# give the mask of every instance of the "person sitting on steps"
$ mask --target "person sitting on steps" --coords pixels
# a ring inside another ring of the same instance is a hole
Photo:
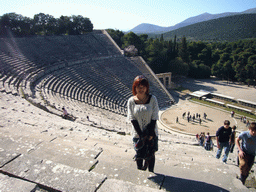
[[[63,106],[62,110],[63,112],[62,117],[65,119],[69,118],[68,117],[68,112],[67,111]]]

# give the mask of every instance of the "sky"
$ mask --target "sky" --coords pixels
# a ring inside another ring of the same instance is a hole
[[[75,0],[39,0],[1,0],[0,12],[0,16],[6,13],[14,12],[21,15],[32,18],[35,14],[42,13],[48,14],[58,18],[62,15],[66,16],[77,15],[81,15],[90,19],[95,29],[106,29],[110,28],[123,31],[126,31],[131,29],[142,23],[147,23],[165,27],[173,26],[176,24],[181,22],[190,17],[196,16],[207,12],[211,14],[216,14],[226,12],[241,12],[252,8],[256,8],[256,0],[122,0]]]

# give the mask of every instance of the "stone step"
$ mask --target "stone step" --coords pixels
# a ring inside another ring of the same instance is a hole
[[[65,191],[96,191],[106,179],[105,175],[92,172],[85,170],[75,168],[51,161],[35,157],[31,154],[27,155],[22,154],[17,158],[2,167],[0,171],[9,174],[14,175],[20,178],[26,179],[28,181],[33,182],[54,190]]]
[[[20,153],[15,152],[11,151],[7,151],[1,148],[0,149],[0,168],[7,164],[13,160],[21,155]]]
[[[70,166],[76,168],[90,171],[98,162],[97,157],[102,151],[102,149],[97,147],[91,148],[90,149],[85,147],[81,148],[75,146],[69,145],[65,143],[65,140],[58,138],[51,142],[43,142],[41,143],[29,152],[32,156],[39,157],[43,159],[47,159],[57,163],[59,163]]]
[[[138,185],[136,185],[130,182],[114,179],[107,179],[104,183],[99,189],[98,192],[111,192],[115,191],[130,192],[134,191],[147,192],[152,192],[159,191],[159,189],[156,189],[144,186]]]
[[[13,154],[6,154],[6,156],[9,155],[8,157],[15,157],[20,155],[21,153],[26,154],[30,154],[33,156],[54,161],[54,162],[64,164],[76,168],[87,170],[91,170],[98,162],[97,158],[102,151],[101,147],[86,147],[86,143],[83,147],[70,145],[68,141],[63,138],[56,137],[51,140],[43,140],[38,138],[22,137],[18,138],[14,137],[9,137],[5,136],[0,138],[1,149],[0,153],[4,155],[6,150],[17,151]],[[5,163],[9,159],[4,158],[2,163]]]
[[[199,192],[210,191],[219,191],[226,192],[230,191],[235,192],[245,191],[249,191],[239,180],[235,178],[235,175],[225,174],[218,172],[205,172],[195,169],[184,169],[176,167],[166,166],[157,166],[156,175],[165,175],[164,181],[161,187],[162,190],[171,191],[182,191],[191,192],[195,191]]]
[[[17,188],[20,192],[24,192],[35,191],[37,188],[37,184],[23,180],[12,177],[10,177],[7,175],[1,174],[0,172],[0,191],[2,192],[6,192],[17,191]]]

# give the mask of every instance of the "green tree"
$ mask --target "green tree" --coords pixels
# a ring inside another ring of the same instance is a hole
[[[48,14],[41,13],[34,15],[34,29],[38,35],[48,35],[53,33],[54,32],[53,27],[58,24],[56,24],[56,21],[53,16],[52,16]]]
[[[178,58],[174,58],[176,59],[170,61],[169,67],[169,71],[171,71],[173,76],[174,76],[174,77],[178,75],[187,76],[188,74],[189,68],[188,64],[183,61],[179,56]]]
[[[66,16],[63,16],[63,15],[58,19],[57,20],[58,26],[56,32],[57,35],[68,35],[69,29],[68,31],[70,24],[71,26],[71,21],[70,17]]]
[[[245,69],[247,73],[247,77],[246,82],[248,85],[249,86],[250,84],[254,84],[255,87],[256,77],[256,55],[253,55],[248,58],[248,63],[245,67]]]
[[[205,47],[206,49],[206,44],[200,41],[198,42],[193,42],[188,45],[188,49],[190,56],[190,60],[191,62],[195,60],[199,60],[198,56],[199,52],[200,54]]]
[[[160,42],[159,39],[156,39],[152,40],[152,39],[147,42],[146,52],[147,54],[147,61],[149,65],[155,73],[160,73],[169,71],[168,70],[168,62],[167,53],[167,49],[164,49],[164,47],[163,43]]]
[[[23,36],[30,35],[31,33],[31,29],[33,24],[31,19],[27,17],[23,17],[22,15],[14,13],[7,13],[2,16],[0,20],[0,24],[1,32],[0,30],[1,35],[7,35],[9,30],[11,33],[12,31],[12,35],[17,36]]]
[[[188,51],[186,38],[184,35],[182,38],[181,47],[180,45],[179,55],[184,62],[189,63],[189,53]]]
[[[198,73],[196,74],[196,78],[209,78],[211,74],[211,70],[210,67],[201,63],[200,65],[199,63],[198,69]]]
[[[161,34],[160,38],[160,42],[164,42],[163,34]]]
[[[220,58],[217,63],[213,65],[212,70],[212,74],[218,77],[221,77],[223,79],[227,79],[231,78],[231,74],[229,73],[230,67],[230,65],[232,69],[232,65],[231,65],[233,61],[232,58],[231,58],[229,53],[224,53],[220,55]],[[233,80],[233,77],[232,78]]]
[[[217,50],[212,50],[212,57],[211,55],[212,61],[212,65],[216,64],[220,58],[221,51]]]
[[[212,55],[212,49],[211,51],[210,47],[207,47],[205,48],[198,54],[198,58],[201,62],[202,63],[210,67],[212,66],[212,60],[213,62]]]
[[[128,47],[130,45],[134,45],[138,50],[139,54],[140,54],[144,46],[144,44],[143,46],[144,42],[142,42],[139,36],[132,32],[130,32],[126,34],[123,37],[123,43],[122,48]]]
[[[233,61],[229,60],[227,61],[223,64],[222,71],[223,78],[229,80],[227,81],[231,80],[234,81],[235,79],[235,72],[232,66],[232,62]]]
[[[89,18],[84,17],[80,15],[72,15],[71,20],[71,26],[69,32],[69,34],[76,35],[84,34],[88,32],[91,32],[93,29],[93,25],[90,20]]]
[[[234,61],[232,65],[236,73],[236,76],[235,74],[236,79],[240,82],[245,82],[247,78],[248,74],[248,73],[245,67],[246,66],[248,62],[248,58],[253,55],[251,54],[253,53],[246,52],[242,52],[237,55],[234,55]],[[249,70],[249,67],[248,68]]]
[[[195,78],[197,78],[197,75],[196,75],[198,72],[198,65],[200,61],[196,60],[192,61],[189,65],[188,77]]]
[[[175,59],[178,55],[178,46],[177,41],[177,37],[175,34],[174,39],[172,53],[172,54],[171,57],[172,55],[171,59]]]
[[[108,29],[106,30],[116,43],[119,47],[122,47],[123,42],[122,41],[122,37],[123,39],[124,33],[122,31],[118,30],[110,29]]]

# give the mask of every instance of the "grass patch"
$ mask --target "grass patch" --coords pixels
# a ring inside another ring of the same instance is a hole
[[[245,116],[251,118],[256,121],[256,115],[251,114],[244,112],[234,109],[233,109],[226,107],[220,106],[216,104],[202,100],[197,99],[195,98],[191,98],[190,100],[198,102],[204,104],[214,107],[216,107],[230,112],[233,111],[235,112],[235,115]]]
[[[189,91],[188,89],[181,86],[174,89],[175,90],[180,92],[188,90]]]

